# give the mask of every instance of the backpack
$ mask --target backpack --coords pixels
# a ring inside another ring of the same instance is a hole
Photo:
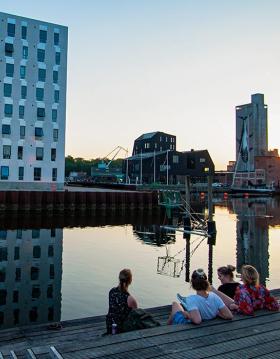
[[[142,309],[139,308],[131,310],[128,316],[124,322],[122,326],[122,331],[125,332],[141,329],[153,328],[154,327],[160,326],[160,323],[155,319],[154,319],[152,315],[144,310]]]

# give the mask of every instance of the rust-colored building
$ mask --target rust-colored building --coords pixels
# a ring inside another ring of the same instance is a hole
[[[266,156],[256,156],[255,159],[255,168],[257,169],[261,169],[265,170],[265,181],[267,186],[273,185],[275,186],[279,186],[280,184],[280,159],[278,151],[278,149],[274,149],[274,150],[268,152]]]

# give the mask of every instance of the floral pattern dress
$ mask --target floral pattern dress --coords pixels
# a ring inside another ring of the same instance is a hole
[[[238,312],[248,315],[253,315],[255,310],[263,309],[267,309],[271,311],[279,311],[279,305],[277,301],[263,285],[251,286],[253,285],[245,285],[243,284],[238,287],[235,294],[234,299],[235,303],[239,306]]]

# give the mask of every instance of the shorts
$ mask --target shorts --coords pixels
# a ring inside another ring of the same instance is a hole
[[[190,319],[186,319],[185,316],[184,316],[182,311],[177,311],[173,317],[172,324],[186,324],[191,323],[191,320]]]

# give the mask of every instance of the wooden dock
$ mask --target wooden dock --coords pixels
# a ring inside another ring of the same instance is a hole
[[[34,354],[34,358],[50,358],[49,349],[53,344],[63,358],[107,358],[122,359],[127,358],[136,359],[159,358],[165,359],[196,358],[220,358],[227,359],[262,358],[273,359],[280,358],[280,312],[257,311],[253,317],[236,315],[232,321],[226,321],[218,318],[201,324],[197,326],[191,324],[166,326],[167,317],[170,310],[170,306],[147,309],[161,322],[162,326],[155,328],[130,332],[112,336],[102,336],[105,330],[105,316],[100,316],[62,322],[63,327],[60,331],[48,330],[46,325],[40,325],[10,329],[1,331],[0,342],[0,350],[5,358],[13,358],[9,351],[14,351],[15,357],[20,358],[32,357],[27,355],[27,349],[33,349],[29,355]],[[279,299],[280,289],[272,291]]]

